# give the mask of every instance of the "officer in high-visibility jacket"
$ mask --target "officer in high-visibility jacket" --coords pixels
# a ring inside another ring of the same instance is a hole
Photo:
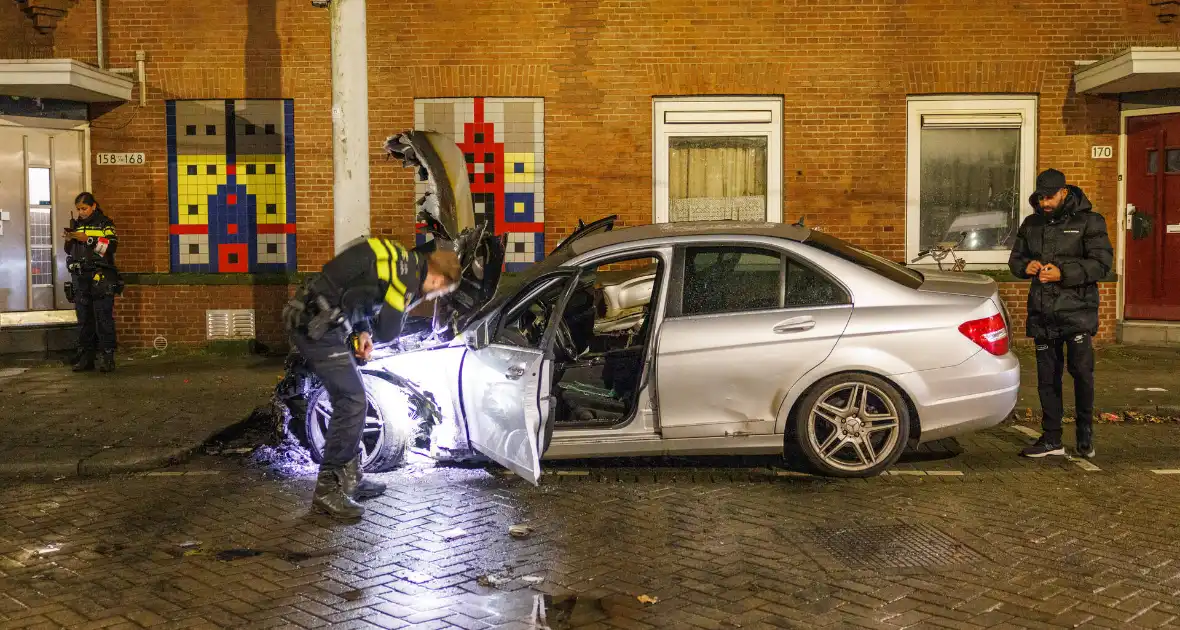
[[[114,222],[106,216],[91,193],[83,192],[75,198],[76,217],[72,219],[64,234],[67,266],[72,282],[67,288],[67,296],[75,305],[79,325],[78,358],[73,371],[89,371],[95,369],[97,351],[99,371],[110,372],[115,368],[116,331],[113,313],[114,296],[121,293],[122,285],[115,264],[115,254],[118,244]]]
[[[367,409],[365,390],[356,359],[366,360],[372,355],[374,338],[379,342],[391,341],[401,333],[407,307],[419,299],[432,299],[455,288],[462,273],[456,253],[440,249],[428,254],[408,250],[400,244],[380,237],[352,244],[323,266],[322,272],[309,281],[284,308],[283,317],[292,341],[323,383],[333,406],[312,506],[336,518],[356,519],[365,511],[354,499],[372,498],[383,493],[386,485],[364,478],[360,468],[360,445]]]

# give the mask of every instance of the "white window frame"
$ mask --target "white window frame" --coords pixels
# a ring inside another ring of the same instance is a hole
[[[1026,201],[1034,191],[1037,168],[1037,126],[1038,98],[1034,95],[940,95],[908,97],[907,102],[906,259],[911,261],[919,252],[920,234],[921,133],[924,117],[938,117],[939,124],[969,128],[985,128],[989,127],[1014,128],[1018,123],[1020,131],[1020,167],[1019,220],[1023,219],[1033,212]],[[974,268],[993,267],[1006,268],[1010,251],[963,251],[956,253]],[[932,260],[925,259],[915,266],[936,265]]]
[[[767,141],[767,190],[766,221],[776,223],[782,222],[782,136],[783,97],[670,97],[653,99],[653,222],[666,223],[669,219],[669,143],[673,137],[765,137]]]

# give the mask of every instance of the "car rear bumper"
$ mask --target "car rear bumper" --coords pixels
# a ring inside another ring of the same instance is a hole
[[[914,372],[897,376],[894,380],[910,394],[918,413],[921,429],[920,442],[926,442],[989,428],[1008,418],[1015,407],[1020,387],[1020,363],[1012,352],[1000,357],[981,351],[958,366]]]

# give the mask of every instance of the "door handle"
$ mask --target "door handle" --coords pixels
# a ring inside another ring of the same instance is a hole
[[[800,332],[812,329],[816,323],[810,316],[804,316],[785,320],[778,323],[772,329],[775,334],[784,334],[794,332]]]
[[[523,366],[513,366],[509,368],[505,374],[505,377],[509,380],[519,380],[524,374],[526,370]]]

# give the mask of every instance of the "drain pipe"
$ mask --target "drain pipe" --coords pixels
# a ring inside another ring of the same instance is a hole
[[[141,50],[136,52],[136,58],[138,74],[138,79],[140,90],[140,106],[142,107],[146,105],[146,70],[145,66],[146,58],[146,51]]]
[[[96,18],[97,28],[96,32],[98,65],[99,69],[106,70],[105,52],[104,21],[103,0],[96,0]]]

